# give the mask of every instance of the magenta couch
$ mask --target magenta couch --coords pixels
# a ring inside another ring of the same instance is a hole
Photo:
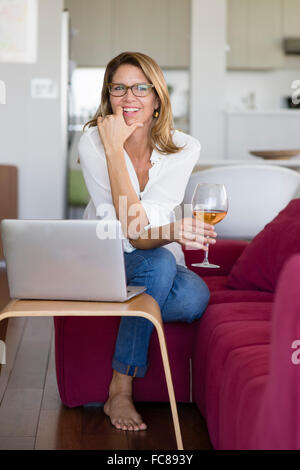
[[[227,286],[229,273],[247,246],[247,242],[228,240],[219,240],[210,253],[210,261],[222,265],[219,271],[190,267],[203,277],[211,291],[210,304],[201,319],[191,324],[177,323],[165,324],[165,331],[177,402],[195,402],[206,420],[212,445],[216,449],[300,449],[300,365],[291,357],[297,358],[297,350],[292,348],[293,342],[300,339],[300,253],[290,257],[281,271],[275,293],[259,290],[232,289]],[[106,400],[111,376],[111,361],[119,320],[115,318],[64,317],[54,319],[57,381],[62,402],[69,407]],[[168,401],[168,396],[156,331],[151,338],[149,353],[150,366],[146,376],[134,380],[134,401]],[[203,253],[196,251],[185,251],[187,266],[203,257]]]

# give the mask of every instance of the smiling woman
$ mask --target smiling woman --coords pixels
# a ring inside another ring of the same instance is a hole
[[[167,85],[163,74],[160,68],[153,59],[146,55],[139,53],[125,52],[110,61],[108,64],[104,75],[101,102],[92,120],[86,123],[85,126],[96,126],[98,117],[104,117],[113,113],[113,104],[110,96],[121,97],[122,95],[111,94],[112,87],[112,83],[126,88],[124,95],[128,97],[128,85],[119,81],[120,74],[119,67],[129,65],[135,68],[138,73],[140,78],[137,82],[130,85],[138,85],[151,84],[151,89],[147,88],[147,92],[138,97],[146,97],[152,90],[158,99],[157,103],[155,121],[152,122],[151,128],[150,139],[153,146],[160,152],[173,153],[181,150],[174,143],[171,134],[171,130],[173,126],[173,120],[170,100]],[[132,94],[136,95],[131,88]]]
[[[202,279],[186,268],[181,246],[207,250],[203,242],[214,243],[216,234],[212,226],[190,218],[175,219],[174,209],[182,202],[189,178],[200,154],[200,144],[195,138],[173,129],[173,120],[168,90],[162,71],[153,59],[141,53],[125,52],[110,61],[105,72],[100,106],[93,119],[86,124],[87,128],[80,140],[78,148],[82,170],[91,199],[85,211],[84,218],[120,219],[124,235],[124,251],[127,282],[133,285],[147,286],[146,292],[158,301],[164,322],[183,321],[190,322],[202,315],[209,301],[209,291]],[[113,376],[109,390],[109,397],[104,407],[105,413],[110,416],[112,424],[119,429],[137,431],[146,429],[146,425],[136,411],[131,398],[133,377],[144,377],[148,366],[147,353],[153,326],[149,321],[142,318],[123,317],[120,324],[113,360]]]

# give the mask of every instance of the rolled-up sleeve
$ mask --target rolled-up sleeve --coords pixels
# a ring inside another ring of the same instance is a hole
[[[86,186],[92,201],[97,211],[97,215],[104,217],[102,213],[109,206],[113,214],[111,214],[112,218],[115,218],[115,211],[112,200],[109,177],[107,167],[106,158],[104,153],[101,148],[97,148],[90,134],[84,133],[81,137],[78,145],[78,149],[81,169],[83,174]],[[104,218],[111,218],[107,216]]]

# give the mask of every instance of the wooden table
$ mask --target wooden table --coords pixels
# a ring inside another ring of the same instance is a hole
[[[157,331],[161,352],[168,391],[171,409],[177,446],[178,450],[183,450],[183,446],[175,396],[164,332],[160,309],[156,301],[150,295],[143,293],[123,303],[107,302],[66,301],[54,300],[20,300],[16,299],[9,302],[0,314],[0,322],[6,318],[17,317],[44,317],[75,316],[139,316],[147,319],[152,322]]]

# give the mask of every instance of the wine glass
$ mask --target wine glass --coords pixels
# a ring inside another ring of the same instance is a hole
[[[199,183],[196,187],[192,199],[193,217],[206,223],[214,225],[223,220],[227,213],[228,209],[228,199],[225,186],[222,184]],[[207,243],[207,250],[205,253],[204,259],[202,263],[196,263],[191,265],[194,266],[212,268],[218,268],[221,266],[209,263],[208,256],[208,252],[209,244]]]

